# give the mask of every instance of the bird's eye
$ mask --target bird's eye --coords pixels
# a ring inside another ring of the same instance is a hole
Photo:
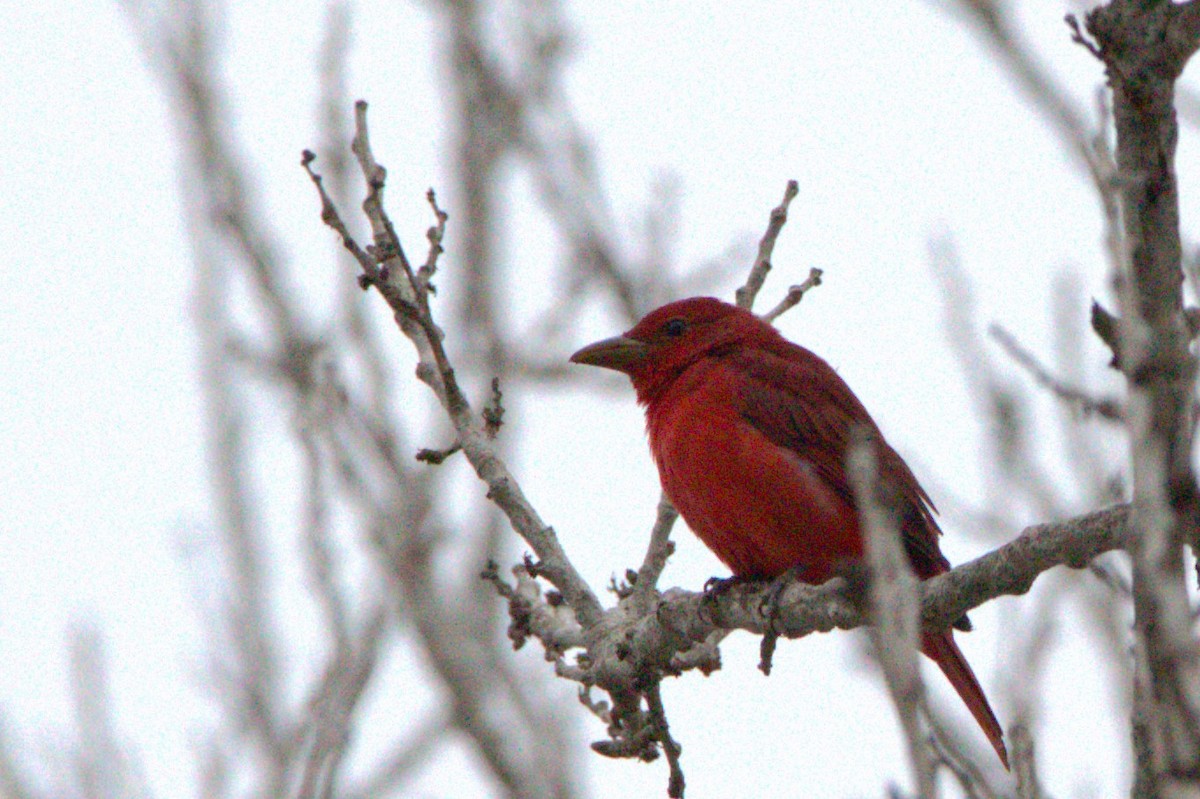
[[[677,337],[683,334],[686,330],[688,326],[686,320],[682,318],[675,318],[670,320],[664,325],[663,330],[666,335],[670,337]]]

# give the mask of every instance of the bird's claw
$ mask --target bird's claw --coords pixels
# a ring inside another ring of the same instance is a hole
[[[715,624],[713,613],[720,598],[728,593],[738,585],[746,581],[735,576],[724,578],[714,576],[709,578],[705,583],[702,589],[702,594],[699,612],[702,618],[711,624]]]
[[[726,593],[739,583],[742,582],[738,577],[732,577],[724,578],[713,576],[706,581],[702,589],[703,596],[707,600],[716,600]]]

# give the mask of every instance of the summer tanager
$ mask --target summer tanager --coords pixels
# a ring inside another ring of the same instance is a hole
[[[614,369],[630,376],[639,403],[645,407],[650,446],[665,492],[689,526],[738,578],[774,578],[790,570],[807,583],[823,583],[863,557],[863,534],[846,468],[846,456],[858,429],[865,430],[876,443],[880,482],[893,499],[905,549],[915,573],[922,580],[949,571],[950,564],[940,551],[933,504],[903,459],[885,442],[864,406],[832,367],[814,353],[783,338],[773,327],[749,312],[712,298],[692,298],[668,304],[648,314],[625,334],[589,345],[571,356],[572,362]],[[1008,761],[1002,730],[973,672],[948,629],[922,633],[921,651],[937,663],[979,724],[1007,769]],[[970,630],[965,616],[954,626]]]

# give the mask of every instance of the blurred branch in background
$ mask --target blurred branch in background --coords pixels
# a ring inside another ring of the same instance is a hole
[[[994,55],[997,62],[1055,130],[1061,143],[1082,167],[1090,170],[1092,162],[1091,147],[1086,134],[1089,127],[1086,116],[1057,78],[1045,66],[1024,35],[1016,18],[1016,5],[1009,0],[937,0],[934,4],[962,18]]]
[[[71,756],[70,771],[84,799],[108,799],[112,797],[135,797],[148,795],[149,791],[140,761],[126,746],[116,728],[103,643],[98,632],[89,628],[77,628],[72,633],[69,643],[77,728],[79,733],[79,743]]]
[[[953,241],[944,238],[931,243],[932,270],[942,285],[947,332],[962,369],[984,435],[979,464],[986,477],[984,506],[967,508],[950,485],[935,490],[957,530],[994,542],[1005,539],[1013,528],[1034,519],[1060,519],[1123,501],[1122,462],[1107,454],[1120,428],[1104,424],[1107,416],[1080,414],[1078,396],[1090,398],[1101,393],[1089,385],[1080,352],[1087,325],[1081,309],[1087,306],[1084,295],[1058,278],[1052,324],[1058,344],[1057,374],[1076,391],[1069,397],[1055,397],[1056,413],[1039,412],[1035,373],[1027,377],[1003,366],[1007,356],[985,340],[974,295]],[[1000,712],[1012,732],[1012,762],[1020,796],[1038,796],[1035,738],[1043,721],[1045,665],[1057,647],[1059,620],[1066,606],[1084,608],[1099,661],[1114,666],[1109,676],[1117,697],[1126,671],[1117,666],[1127,660],[1128,635],[1120,623],[1128,597],[1095,579],[1095,563],[1081,574],[1059,570],[1043,576],[1025,602],[1013,604],[998,616],[1005,647],[1000,672],[1011,676],[1003,682],[1005,710]],[[958,749],[974,740],[958,733],[957,715],[933,701],[938,727],[950,732],[948,745]],[[1065,471],[1045,462],[1045,439],[1049,434],[1064,442],[1072,466]],[[1069,474],[1073,484],[1066,484],[1052,475]],[[1019,359],[1020,371],[1029,372]]]
[[[442,39],[447,42],[454,107],[456,183],[452,192],[462,205],[456,221],[461,289],[455,303],[457,320],[466,334],[464,352],[472,363],[507,382],[510,374],[565,378],[565,363],[547,363],[539,353],[521,350],[499,323],[518,285],[497,275],[497,206],[510,187],[503,170],[515,161],[532,180],[546,214],[566,249],[557,274],[548,277],[558,288],[554,301],[532,325],[541,334],[533,340],[563,340],[583,303],[597,297],[611,300],[622,319],[630,323],[678,291],[675,265],[663,259],[670,254],[677,211],[668,182],[647,207],[643,238],[618,228],[589,136],[581,127],[565,86],[565,70],[574,43],[564,4],[556,0],[517,4],[482,0],[428,0],[440,19]],[[638,252],[632,244],[640,239],[645,252]]]

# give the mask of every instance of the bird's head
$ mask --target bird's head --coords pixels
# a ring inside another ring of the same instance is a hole
[[[697,297],[673,302],[651,312],[624,334],[596,342],[577,351],[570,358],[571,362],[616,370],[629,375],[641,399],[650,396],[700,358],[717,354],[732,347],[751,345],[760,338],[778,336],[773,328],[747,311],[711,297]]]

